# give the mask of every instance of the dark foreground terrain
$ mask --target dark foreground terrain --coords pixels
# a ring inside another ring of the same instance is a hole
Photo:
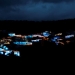
[[[2,65],[4,63],[5,66],[5,61],[8,66],[9,66],[10,63],[12,67],[12,64],[16,66],[17,68],[17,66],[20,67],[20,65],[26,68],[26,65],[28,69],[28,65],[30,68],[30,64],[33,68],[33,64],[36,68],[36,66],[39,67],[40,67],[40,65],[44,67],[47,66],[51,65],[52,69],[54,65],[55,67],[55,64],[58,68],[58,65],[64,66],[64,64],[67,64],[68,66],[68,63],[72,63],[70,64],[74,63],[75,55],[75,44],[74,44],[63,46],[50,45],[48,44],[47,46],[47,44],[44,46],[37,46],[25,47],[20,49],[21,51],[20,50],[21,54],[21,57],[16,57],[12,55],[9,57],[4,56],[0,56],[1,61],[0,64],[2,61]]]
[[[69,45],[63,46],[57,46],[55,45],[51,46],[53,45],[46,46],[42,47],[44,46],[37,46],[27,47],[21,48],[21,52],[20,50],[21,54],[21,57],[17,57],[12,55],[10,57],[2,56],[1,54],[1,57],[12,59],[21,59],[26,61],[31,60],[51,60],[58,59],[62,59],[62,58],[67,60],[68,59],[73,59],[75,56],[75,45],[73,44]]]

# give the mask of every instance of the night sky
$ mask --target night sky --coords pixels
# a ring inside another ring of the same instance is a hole
[[[37,21],[46,20],[44,21],[49,20],[55,20],[68,19],[75,18],[75,0],[0,0],[0,20],[32,20]]]

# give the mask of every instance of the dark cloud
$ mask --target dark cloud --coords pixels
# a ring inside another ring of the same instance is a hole
[[[75,0],[33,0],[31,1],[40,2],[38,1],[45,2],[54,3],[65,2],[70,2]]]
[[[75,1],[73,0],[0,0],[0,20],[53,20],[62,19],[71,18],[75,18]]]
[[[40,2],[46,2],[55,3],[62,2],[66,2],[75,1],[73,0],[0,0],[0,7],[8,6],[17,5],[25,4],[31,2],[37,2],[35,3]]]

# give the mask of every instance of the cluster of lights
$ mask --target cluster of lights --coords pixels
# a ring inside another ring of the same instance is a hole
[[[9,50],[8,47],[1,44],[0,47],[0,54],[2,54],[8,56],[13,52],[15,56],[20,56],[20,52],[19,51]]]
[[[51,32],[47,31],[43,32],[39,34],[25,35],[17,35],[14,33],[8,33],[8,38],[10,38],[8,42],[9,42],[9,43],[6,43],[5,40],[3,45],[2,41],[3,42],[2,38],[0,41],[0,54],[5,54],[3,55],[9,56],[13,51],[14,55],[19,56],[20,56],[20,52],[18,51],[12,50],[8,50],[10,49],[6,46],[5,45],[5,44],[10,44],[10,42],[11,41],[13,41],[13,43],[13,44],[18,45],[33,45],[34,42],[39,42],[41,40],[46,40],[52,42],[53,42],[57,45],[61,44],[64,45],[64,42],[62,42],[63,39],[67,39],[71,38],[75,36],[74,34],[66,35],[62,38],[61,37],[62,33],[54,34],[51,33],[53,32]],[[18,40],[14,41],[12,40],[12,37],[19,38],[23,39],[23,41],[16,41]],[[49,38],[52,34],[54,36],[50,38]],[[38,38],[33,40],[33,38],[34,38],[36,37]],[[30,39],[31,39],[31,41],[27,40]],[[70,41],[65,41],[68,42]],[[8,40],[7,38],[6,40]]]

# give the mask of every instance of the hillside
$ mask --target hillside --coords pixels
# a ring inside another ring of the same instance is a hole
[[[13,31],[14,28],[14,31],[19,31],[21,32],[22,30],[22,34],[24,30],[27,34],[27,32],[32,32],[30,33],[34,32],[38,32],[46,30],[57,31],[65,31],[74,30],[75,28],[74,27],[75,23],[75,19],[67,19],[65,20],[51,21],[42,21],[38,22],[37,20],[37,22],[33,21],[0,21],[0,27],[1,25],[0,29],[4,29],[11,30]]]

